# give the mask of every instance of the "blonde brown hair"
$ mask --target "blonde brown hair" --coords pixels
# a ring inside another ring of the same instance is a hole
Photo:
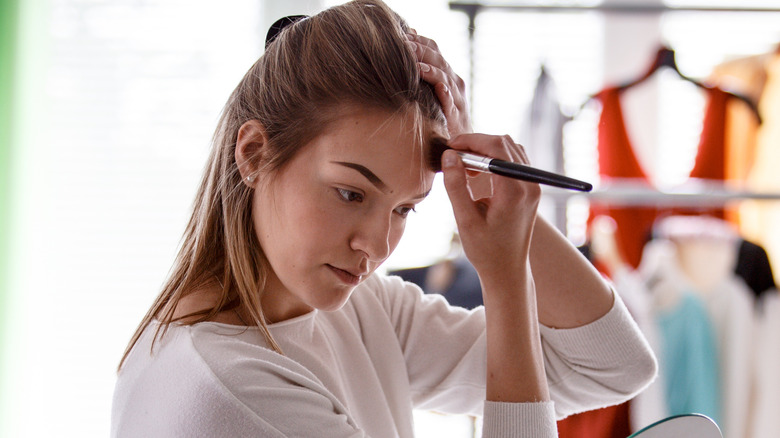
[[[120,367],[144,330],[156,319],[161,321],[154,338],[162,337],[170,324],[186,319],[188,324],[207,320],[226,310],[237,309],[250,316],[271,348],[282,352],[269,331],[260,305],[262,292],[270,267],[256,237],[251,218],[252,189],[243,184],[235,159],[235,149],[239,128],[248,120],[258,120],[264,128],[268,139],[263,155],[265,159],[252,164],[259,174],[277,172],[304,146],[324,131],[346,105],[371,106],[394,113],[412,111],[417,121],[415,128],[422,140],[423,125],[444,127],[444,116],[431,87],[420,80],[415,54],[406,45],[405,34],[409,30],[404,21],[379,0],[358,0],[331,8],[284,28],[240,82],[225,105],[213,139],[213,145],[181,246],[168,279],[134,334],[124,354]],[[216,281],[221,289],[220,299],[209,309],[179,317],[173,315],[182,297]]]

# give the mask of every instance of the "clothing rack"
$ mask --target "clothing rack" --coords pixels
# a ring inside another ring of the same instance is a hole
[[[617,207],[639,207],[643,206],[652,207],[721,207],[732,202],[750,200],[765,202],[780,202],[780,193],[758,192],[729,187],[719,182],[710,182],[703,180],[693,180],[679,186],[666,189],[652,188],[646,180],[614,179],[608,182],[603,183],[596,189],[588,193],[574,193],[566,190],[543,187],[542,195],[558,201],[564,201],[574,196],[583,197],[594,203],[605,204]]]
[[[562,13],[581,12],[596,12],[612,14],[654,14],[670,12],[780,12],[780,7],[717,7],[695,6],[672,6],[660,4],[623,3],[615,4],[610,3],[591,6],[577,5],[555,5],[515,4],[475,2],[449,2],[450,9],[468,13],[470,20],[483,10],[495,10]]]
[[[759,193],[725,187],[721,184],[714,185],[698,183],[695,189],[690,186],[683,186],[668,190],[659,190],[638,182],[622,181],[607,184],[589,193],[575,193],[565,190],[543,187],[543,195],[557,201],[564,202],[572,196],[584,197],[592,201],[624,206],[666,206],[673,207],[720,206],[739,200],[780,201],[780,193]],[[610,3],[591,6],[577,5],[558,5],[518,4],[452,1],[448,4],[451,10],[463,12],[468,16],[469,52],[469,87],[473,89],[474,36],[476,28],[476,18],[482,11],[497,10],[512,12],[580,13],[594,12],[606,14],[641,15],[658,14],[673,12],[729,12],[780,13],[780,7],[740,7],[672,6],[660,4],[620,3]],[[473,103],[473,95],[469,98]]]
[[[767,8],[759,7],[705,7],[693,6],[675,7],[664,5],[626,3],[622,4],[600,4],[592,6],[572,5],[552,5],[544,6],[528,4],[495,4],[480,2],[458,2],[454,1],[449,3],[450,10],[466,13],[469,19],[468,29],[470,41],[473,41],[474,32],[476,28],[476,18],[479,13],[486,10],[500,10],[518,12],[522,11],[529,12],[561,13],[582,12],[596,12],[610,14],[659,14],[669,12],[762,12],[780,13],[780,7]]]
[[[482,12],[488,10],[500,10],[512,12],[576,13],[596,12],[607,14],[638,15],[660,14],[670,12],[757,12],[780,13],[780,7],[720,7],[686,6],[675,7],[661,4],[621,3],[617,4],[608,3],[591,6],[577,5],[552,5],[544,6],[529,4],[497,4],[482,2],[463,2],[453,1],[449,3],[449,8],[454,11],[464,12],[468,18],[467,28],[468,32],[469,86],[469,101],[474,102],[473,90],[474,76],[474,36],[476,28],[476,17]]]

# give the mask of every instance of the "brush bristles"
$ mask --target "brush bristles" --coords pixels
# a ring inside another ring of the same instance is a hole
[[[428,163],[431,169],[437,172],[441,172],[442,170],[441,160],[443,152],[450,148],[447,144],[445,139],[440,137],[433,137],[431,141],[430,147],[428,153]]]

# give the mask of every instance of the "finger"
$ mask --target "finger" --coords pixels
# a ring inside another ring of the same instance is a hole
[[[433,39],[420,35],[416,33],[410,33],[406,35],[411,40],[417,42],[437,52],[439,51],[438,45]]]
[[[445,110],[449,109],[454,110],[460,110],[449,88],[446,84],[442,82],[435,83],[434,90],[437,98]]]
[[[436,46],[431,47],[421,43],[417,43],[413,40],[409,42],[418,58],[418,62],[429,65],[434,73],[437,73],[441,83],[444,82],[451,88],[455,90],[453,94],[458,94],[465,97],[466,91],[466,83],[454,70],[446,60]]]
[[[494,187],[494,200],[497,205],[504,205],[511,210],[515,207],[520,206],[528,212],[535,211],[541,195],[541,189],[538,184],[506,178],[495,178]],[[509,136],[503,136],[498,138],[502,146],[501,149],[506,151],[513,161],[518,163],[527,164],[528,160],[522,147],[514,142]]]
[[[461,93],[455,92],[454,94],[452,91],[453,86],[457,86],[456,81],[450,74],[430,64],[418,62],[421,78],[425,81],[435,86],[441,86],[445,87],[440,91],[449,92],[453,95],[457,95],[458,99],[449,98],[456,102],[465,100],[465,96]]]
[[[452,93],[451,87],[448,84],[449,79],[441,70],[434,68],[427,64],[419,63],[421,78],[426,82],[433,85],[435,94],[445,112],[465,111],[465,102],[460,94]],[[445,114],[449,118],[449,114]]]
[[[455,151],[447,150],[442,155],[442,170],[444,177],[444,184],[449,198],[452,205],[456,221],[460,226],[467,227],[477,216],[478,212],[472,199],[468,188],[464,165]]]
[[[476,154],[508,161],[520,162],[524,159],[521,147],[515,144],[509,136],[497,136],[481,134],[464,134],[456,137],[448,142],[449,146],[456,150],[469,151]],[[539,201],[534,198],[538,198],[539,185],[520,181],[510,178],[493,178],[494,190],[492,199],[499,205],[515,205],[519,202],[523,202],[527,199],[533,205]]]
[[[467,91],[465,81],[455,73],[451,66],[447,63],[440,51],[436,42],[428,38],[417,35],[406,34],[407,43],[417,58],[421,79],[433,86],[437,97],[442,104],[442,108],[448,123],[448,129],[450,137],[472,131],[466,95]]]
[[[455,86],[453,78],[441,70],[425,63],[418,63],[420,70],[421,78],[426,82],[433,85],[435,93],[445,112],[449,111],[454,114],[445,114],[450,120],[450,115],[453,115],[466,112],[468,107],[465,98],[465,93],[453,87]]]
[[[494,205],[500,214],[528,214],[535,213],[541,194],[541,188],[538,183],[528,182],[505,177],[495,177],[493,180],[493,195],[492,200]]]
[[[512,161],[522,164],[526,164],[526,165],[530,164],[530,160],[528,156],[527,152],[523,146],[519,144],[512,142],[509,148],[512,157],[513,157]]]
[[[526,164],[530,164],[530,159],[524,146],[520,145],[521,144],[516,144],[516,150],[519,152],[521,163]]]
[[[439,49],[435,41],[419,35],[406,34],[409,46],[418,58],[418,62],[427,64],[435,69],[441,70],[447,79],[444,82],[464,95],[466,89],[464,80],[456,74]]]
[[[437,87],[443,87],[440,91],[449,93],[452,95],[456,95],[460,98],[447,97],[448,100],[452,100],[455,103],[465,100],[463,95],[460,93],[452,93],[452,88],[456,81],[448,74],[444,71],[430,64],[418,62],[421,78],[425,81]]]
[[[447,129],[449,133],[449,137],[453,137],[463,133],[472,132],[470,124],[468,110],[463,103],[458,101],[452,93],[449,87],[442,83],[438,83],[433,87],[435,96],[440,103],[447,123]]]
[[[502,136],[498,136],[483,134],[464,134],[455,137],[448,142],[448,145],[454,149],[467,151],[493,158],[496,158],[522,164],[529,164],[527,153],[521,145],[515,143],[510,136],[506,135]]]
[[[475,133],[473,134],[465,134],[459,135],[448,141],[448,145],[453,149],[472,152],[476,154],[508,161],[513,161],[513,157],[508,146],[508,136],[499,136]]]
[[[451,76],[455,76],[455,73],[438,48],[435,42],[430,39],[428,43],[421,41],[421,37],[407,35],[408,39],[407,42],[417,56],[418,61],[426,63],[441,69]]]

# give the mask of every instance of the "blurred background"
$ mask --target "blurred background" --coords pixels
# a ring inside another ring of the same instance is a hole
[[[341,1],[313,0],[0,0],[0,437],[95,437],[108,435],[112,392],[118,362],[134,329],[158,293],[176,253],[221,107],[245,71],[261,54],[267,26],[283,15],[313,13]],[[661,45],[675,49],[678,69],[691,78],[705,81],[719,64],[775,52],[780,42],[780,1],[637,1],[615,2],[546,0],[485,2],[481,8],[453,5],[444,0],[386,0],[419,33],[435,39],[447,59],[469,84],[475,131],[510,135],[522,143],[529,139],[532,102],[542,69],[554,83],[555,97],[565,121],[561,164],[568,175],[599,184],[597,132],[600,107],[591,97],[610,83],[621,83],[641,76],[651,65]],[[626,95],[623,103],[635,153],[655,187],[673,186],[686,181],[696,155],[706,100],[702,90],[670,71],[662,71],[647,85]],[[409,221],[404,239],[384,269],[397,269],[434,264],[448,253],[455,223],[439,178],[432,194]],[[578,246],[587,240],[588,198],[568,197],[562,210],[546,197],[542,210]],[[472,421],[420,414],[420,436],[472,436]],[[763,243],[772,256],[777,247],[770,236]]]

